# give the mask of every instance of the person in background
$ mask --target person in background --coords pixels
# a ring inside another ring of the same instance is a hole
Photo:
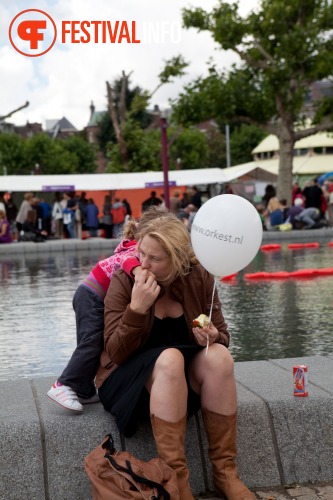
[[[216,489],[230,500],[251,500],[255,498],[238,477],[236,461],[237,396],[232,357],[228,349],[229,333],[223,317],[217,291],[213,294],[215,278],[198,263],[191,246],[189,234],[184,224],[172,212],[163,218],[152,220],[137,233],[138,247],[142,271],[135,283],[121,270],[114,274],[105,298],[105,313],[104,348],[96,378],[96,383],[102,404],[115,418],[119,431],[128,438],[136,432],[140,416],[149,414],[159,457],[176,471],[182,500],[193,500],[189,482],[189,472],[187,467],[184,444],[187,417],[201,410],[209,445],[209,457],[213,465],[213,476]],[[208,314],[212,310],[211,322],[204,328],[193,327],[193,321],[200,313]]]
[[[6,214],[10,225],[10,232],[12,241],[14,241],[18,240],[18,236],[16,223],[16,219],[18,211],[16,204],[15,204],[11,193],[8,193],[5,199]]]
[[[288,218],[287,218],[286,222],[292,223],[293,229],[309,229],[317,227],[320,220],[320,210],[314,207],[304,208],[302,200],[299,198],[295,200],[294,206],[289,208]]]
[[[35,196],[31,201],[31,207],[35,210],[36,214],[35,223],[36,229],[39,231],[45,230],[46,232],[44,221],[44,212],[42,207],[40,203],[40,199],[39,198]]]
[[[12,241],[10,231],[10,224],[6,216],[6,214],[4,210],[0,209],[0,244],[5,243],[9,243]]]
[[[190,196],[188,191],[184,191],[181,200],[181,208],[185,208],[189,203],[190,205]]]
[[[180,196],[181,192],[179,190],[175,190],[173,194],[174,195],[170,197],[170,211],[176,215],[181,207],[181,201]]]
[[[128,202],[126,198],[125,197],[122,201],[122,202],[124,205],[126,209],[128,217],[128,220],[132,215],[132,211],[130,203]]]
[[[65,205],[66,205],[63,211],[63,224],[65,236],[68,238],[75,238],[75,212],[78,207],[74,198],[76,193],[72,192],[65,192],[63,196]]]
[[[268,202],[267,207],[264,213],[264,215],[269,217],[269,222],[271,227],[277,226],[283,223],[284,221],[284,212],[283,214],[284,207],[280,202],[276,195],[276,194],[270,198]],[[275,193],[275,188],[274,191]]]
[[[193,205],[189,203],[186,207],[182,208],[179,209],[177,214],[176,214],[178,219],[182,220],[190,233],[192,225],[194,219],[197,212],[197,208]]]
[[[77,205],[80,211],[81,217],[81,222],[82,230],[86,230],[86,208],[88,204],[88,201],[86,197],[86,192],[81,192],[81,194],[79,198],[78,197]]]
[[[103,210],[102,208],[103,214],[103,215],[101,219],[103,230],[104,228],[105,237],[106,239],[110,239],[112,238],[112,234],[113,224],[111,212],[112,206],[111,198],[110,195],[105,195],[104,199]]]
[[[266,220],[265,214],[265,210],[263,205],[264,204],[260,203],[256,206],[256,208],[260,217],[262,223],[263,231],[267,231]]]
[[[198,209],[200,208],[202,204],[201,195],[196,185],[192,187],[193,194],[191,200],[191,204],[192,204]]]
[[[31,204],[33,197],[33,193],[29,192],[28,192],[24,194],[24,199],[21,204],[16,218],[16,222],[18,233],[22,230],[22,226],[26,219],[27,219],[27,215],[28,213],[31,209]]]
[[[329,181],[328,180],[326,185],[327,193],[327,216],[328,222],[331,227],[333,226],[333,182]]]
[[[123,230],[125,219],[127,215],[127,210],[125,206],[120,200],[120,198],[116,197],[113,205],[112,206],[111,212],[113,223],[113,238],[118,238]]]
[[[51,226],[52,212],[52,208],[50,204],[45,200],[42,197],[39,202],[39,206],[41,207],[43,216],[43,222],[42,220],[43,229],[45,229],[49,236],[51,233]]]
[[[295,186],[297,187],[294,187],[292,195],[292,205],[295,205],[295,200],[297,199],[301,199],[303,203],[303,207],[305,203],[305,198],[303,194],[302,190],[299,186]]]
[[[42,229],[40,223],[38,221],[38,217],[36,209],[32,208],[28,211],[27,217],[24,223],[23,223],[19,238],[19,241],[32,241],[37,243],[39,242],[43,242],[47,239],[48,235],[46,230]]]
[[[322,202],[323,192],[320,186],[317,178],[315,178],[310,185],[306,186],[303,191],[303,194],[305,198],[305,208],[314,208],[312,207],[318,208],[321,212],[322,210]]]
[[[159,206],[162,204],[162,200],[156,196],[156,191],[152,191],[150,194],[150,197],[145,200],[142,204],[142,212],[144,212],[146,210],[151,206]]]
[[[141,271],[136,245],[135,234],[142,226],[153,218],[161,218],[167,213],[153,207],[142,216],[138,223],[130,221],[125,225],[124,238],[115,250],[113,255],[97,263],[76,290],[73,299],[73,307],[76,319],[76,329],[77,345],[66,367],[47,393],[50,399],[60,404],[63,408],[79,412],[83,411],[82,404],[95,402],[99,401],[94,382],[101,353],[103,349],[104,319],[104,298],[113,275],[121,267],[131,278],[138,277]]]
[[[52,220],[51,224],[52,230],[53,235],[57,238],[63,238],[63,209],[61,205],[61,200],[62,198],[60,193],[59,192],[55,192],[54,199],[52,207]]]
[[[91,237],[97,237],[98,235],[99,220],[98,216],[99,214],[99,210],[97,206],[92,198],[88,198],[88,203],[86,207],[86,227]]]
[[[273,185],[272,184],[268,184],[265,188],[265,193],[262,198],[262,200],[261,200],[263,204],[265,209],[267,208],[269,201],[271,198],[276,196],[276,191]]]
[[[0,192],[0,210],[4,211],[7,217],[6,210],[6,206],[4,197],[5,193],[4,192]]]

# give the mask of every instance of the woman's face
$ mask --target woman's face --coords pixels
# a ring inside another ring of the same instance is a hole
[[[170,274],[170,260],[168,256],[157,240],[147,235],[143,237],[138,246],[139,249],[140,261],[142,269],[146,269],[154,274],[158,282],[163,282]]]

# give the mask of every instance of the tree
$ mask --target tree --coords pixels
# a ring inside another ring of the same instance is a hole
[[[188,169],[202,168],[206,167],[209,156],[209,151],[207,138],[203,132],[196,128],[188,128],[181,131],[174,140],[169,149],[170,164],[174,167],[170,169],[175,169],[177,164],[177,158],[181,158],[181,168],[185,170]],[[172,128],[169,132],[170,138],[173,134]]]
[[[24,147],[24,140],[19,136],[13,133],[0,133],[0,161],[1,167],[0,175],[6,170],[7,175],[21,174],[25,173],[26,161],[26,157]]]
[[[176,118],[181,122],[187,124],[198,122],[208,117],[215,117],[227,123],[240,122],[254,125],[278,137],[280,153],[278,187],[278,196],[291,201],[293,149],[296,141],[321,131],[333,129],[333,98],[326,97],[315,103],[315,112],[312,126],[307,126],[301,110],[311,82],[328,78],[332,75],[333,59],[333,40],[331,35],[333,15],[333,4],[325,0],[263,0],[257,10],[242,18],[238,12],[238,3],[220,2],[210,13],[199,8],[183,9],[183,21],[186,28],[196,28],[200,31],[209,31],[223,50],[232,50],[240,57],[240,65],[235,64],[229,72],[217,70],[215,66],[210,64],[208,76],[199,78],[186,87],[174,107]]]
[[[5,119],[10,117],[15,113],[29,106],[29,101],[25,101],[27,102],[23,105],[17,108],[10,112],[5,115],[0,116],[0,122],[5,120]]]
[[[128,149],[125,136],[131,126],[135,127],[135,123],[138,119],[138,115],[144,113],[151,98],[162,85],[172,82],[175,77],[184,75],[187,64],[181,56],[178,56],[166,61],[163,69],[159,75],[159,82],[156,88],[151,92],[140,89],[136,92],[131,101],[130,106],[126,98],[128,95],[129,84],[131,73],[127,74],[123,71],[120,81],[118,80],[112,83],[106,81],[108,105],[108,110],[112,123],[114,132],[118,146],[118,154],[125,171],[129,171],[129,163]]]
[[[160,129],[149,129],[143,130],[139,124],[134,124],[128,122],[124,132],[124,138],[127,144],[128,158],[127,168],[132,172],[161,171],[161,136]],[[176,129],[172,126],[167,129],[167,138],[170,145],[168,150],[169,156],[169,169],[173,170],[177,169],[177,158],[181,159],[181,169],[203,168],[207,165],[209,154],[209,144],[208,137],[199,130],[195,128]],[[110,143],[107,153],[109,160],[107,172],[118,173],[123,172],[123,164],[119,149],[119,145]]]
[[[266,135],[263,130],[254,125],[248,125],[242,124],[242,125],[235,127],[230,135],[230,153],[231,161],[232,165],[236,165],[244,163],[251,162],[252,158],[251,152]]]
[[[41,173],[45,175],[58,174],[68,174],[77,172],[79,160],[75,154],[64,149],[63,144],[66,141],[54,141],[46,133],[40,133],[25,141],[25,150],[27,161],[27,165],[25,174],[30,174],[36,164],[40,165]]]
[[[72,154],[77,158],[77,162],[76,173],[94,173],[96,169],[95,161],[96,155],[93,146],[89,143],[83,138],[77,135],[65,139],[61,141],[62,149]]]

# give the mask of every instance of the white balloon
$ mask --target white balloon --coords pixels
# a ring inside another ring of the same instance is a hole
[[[251,262],[259,250],[262,240],[262,223],[258,212],[254,206],[244,198],[230,193],[213,197],[203,204],[194,218],[191,229],[191,240],[194,251],[201,265],[212,274],[219,277],[223,277],[238,272]]]

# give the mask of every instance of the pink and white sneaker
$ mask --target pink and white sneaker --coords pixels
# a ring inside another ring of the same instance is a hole
[[[56,381],[52,386],[50,390],[47,392],[47,396],[51,399],[59,404],[64,408],[78,412],[83,412],[83,405],[79,402],[77,394],[68,386],[62,385]]]

